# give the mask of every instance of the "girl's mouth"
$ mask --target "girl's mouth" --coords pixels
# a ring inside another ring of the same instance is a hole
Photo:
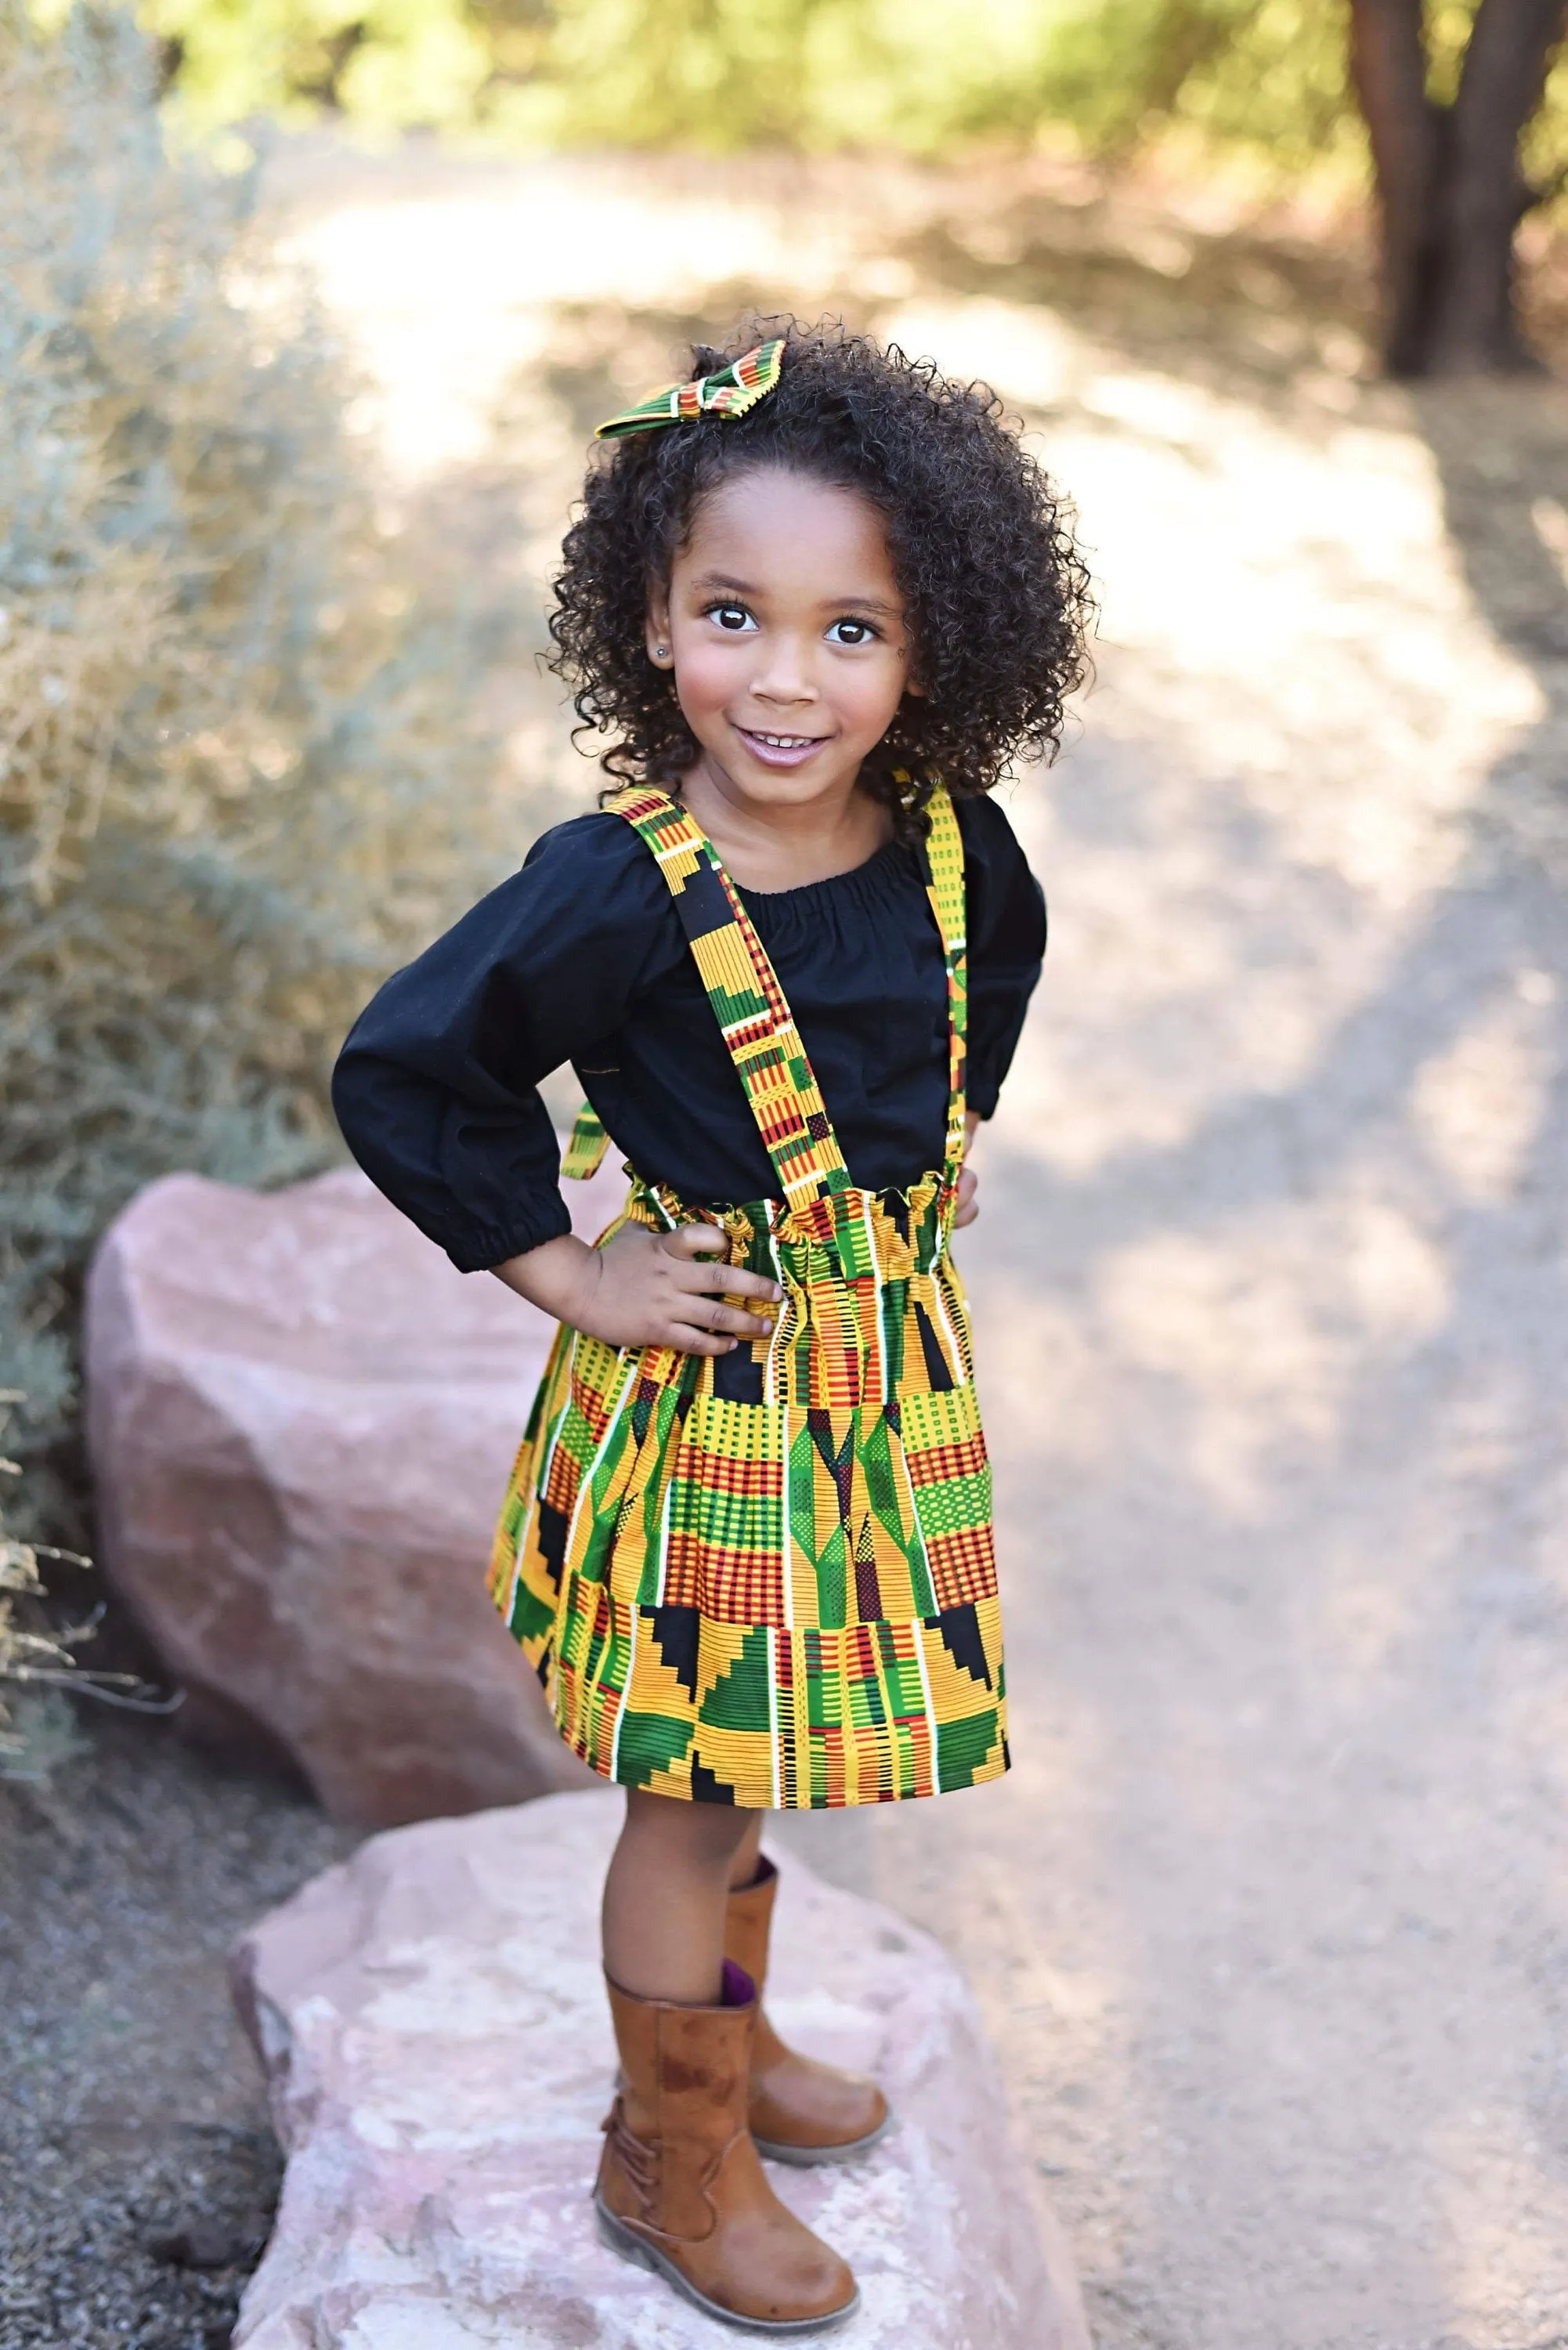
[[[778,768],[797,767],[813,754],[827,738],[781,732],[760,732],[737,725],[736,730],[754,757],[763,764]]]

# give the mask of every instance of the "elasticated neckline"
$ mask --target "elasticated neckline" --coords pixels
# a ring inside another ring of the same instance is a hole
[[[786,918],[830,910],[842,911],[846,901],[867,904],[886,901],[889,889],[908,885],[914,861],[908,845],[894,839],[888,842],[859,865],[836,875],[785,890],[766,892],[734,885],[748,910],[763,929],[771,914]]]

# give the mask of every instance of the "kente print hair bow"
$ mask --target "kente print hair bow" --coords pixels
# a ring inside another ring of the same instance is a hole
[[[729,419],[743,415],[778,384],[785,345],[783,338],[764,342],[708,377],[664,388],[597,426],[596,439],[616,438],[655,430],[711,413]]]

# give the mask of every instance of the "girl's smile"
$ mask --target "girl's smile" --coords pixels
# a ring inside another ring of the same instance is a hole
[[[882,514],[860,493],[772,465],[727,480],[700,504],[687,541],[674,557],[668,590],[649,599],[648,650],[656,665],[673,671],[680,710],[699,746],[699,759],[682,779],[682,796],[743,884],[776,890],[828,877],[866,860],[889,836],[888,806],[855,788],[863,760],[881,743],[910,684],[911,646]]]
[[[827,738],[823,736],[764,733],[752,728],[736,726],[735,730],[752,753],[763,764],[787,768],[800,765],[821,747]]]

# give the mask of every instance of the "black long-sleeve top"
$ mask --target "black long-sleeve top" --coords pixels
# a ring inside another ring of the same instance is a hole
[[[568,1060],[618,1149],[647,1180],[667,1183],[691,1204],[715,1206],[781,1196],[778,1182],[705,993],[662,873],[639,837],[616,814],[595,812],[544,834],[517,872],[383,986],[354,1026],[334,1072],[334,1107],[352,1154],[382,1191],[466,1272],[495,1265],[570,1229],[558,1185],[559,1145],[536,1085]],[[851,872],[780,893],[740,892],[793,1012],[855,1184],[871,1191],[907,1186],[943,1159],[948,1076],[947,1009],[942,951],[915,851],[895,841]],[[989,799],[956,803],[965,851],[969,949],[968,1107],[987,1118],[993,1110],[1041,966],[1045,937],[1044,900],[1002,810]]]

